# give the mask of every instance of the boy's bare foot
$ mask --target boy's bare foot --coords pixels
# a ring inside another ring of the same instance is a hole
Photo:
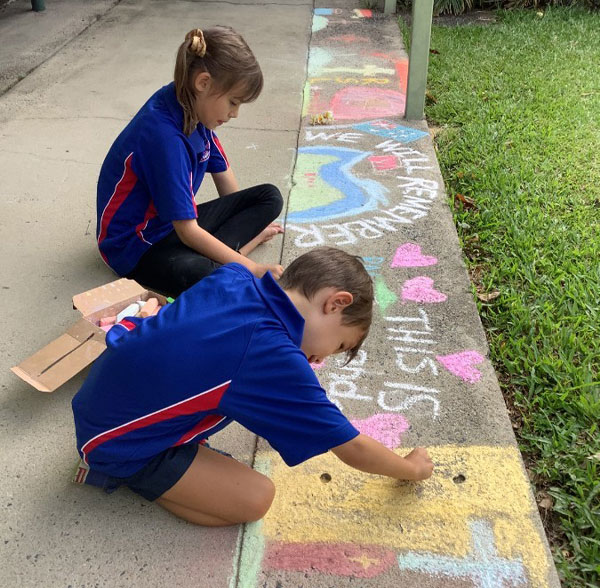
[[[253,239],[241,248],[240,248],[239,252],[243,255],[247,256],[252,251],[259,245],[269,241],[275,237],[276,235],[284,232],[283,227],[278,223],[271,223]]]

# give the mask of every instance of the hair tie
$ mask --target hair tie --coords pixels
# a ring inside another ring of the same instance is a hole
[[[195,29],[187,33],[185,39],[191,41],[189,48],[189,50],[199,57],[204,57],[206,53],[206,44],[203,33],[201,29]]]

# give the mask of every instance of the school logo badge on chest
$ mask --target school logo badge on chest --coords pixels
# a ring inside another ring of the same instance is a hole
[[[205,149],[203,153],[199,155],[199,161],[200,163],[204,162],[208,160],[210,156],[210,143],[207,141],[205,144]]]

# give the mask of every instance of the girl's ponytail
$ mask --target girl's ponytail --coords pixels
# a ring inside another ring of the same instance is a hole
[[[184,113],[183,132],[188,136],[194,131],[198,123],[194,108],[195,96],[193,86],[195,74],[202,72],[208,72],[215,83],[219,92],[225,94],[235,87],[240,89],[239,99],[243,102],[251,102],[259,96],[263,86],[263,79],[260,67],[255,57],[243,38],[230,27],[218,26],[205,29],[193,29],[186,34],[185,39],[178,49],[175,66],[174,79],[176,95]]]

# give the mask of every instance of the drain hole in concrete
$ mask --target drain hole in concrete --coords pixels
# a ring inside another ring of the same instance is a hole
[[[332,479],[331,475],[327,473],[323,473],[322,475],[321,473],[320,480],[324,483],[329,483]]]
[[[464,475],[460,474],[453,478],[453,482],[457,484],[461,484],[461,483],[465,482],[466,478]]]

